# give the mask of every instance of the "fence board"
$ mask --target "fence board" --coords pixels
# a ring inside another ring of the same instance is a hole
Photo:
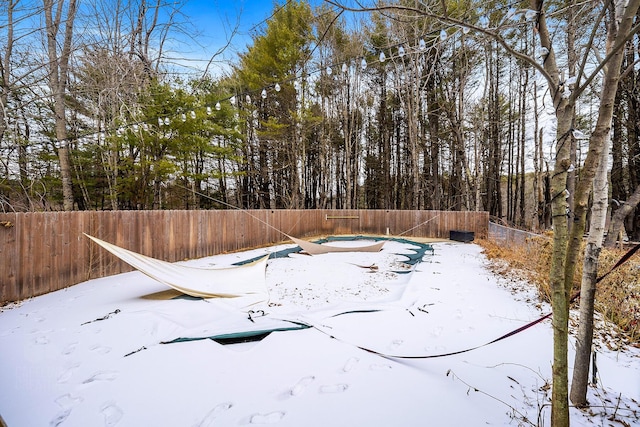
[[[0,226],[0,303],[19,300],[64,288],[86,280],[131,271],[131,267],[92,243],[82,235],[83,232],[131,250],[170,262],[288,241],[284,233],[298,237],[308,237],[336,234],[364,234],[383,235],[388,231],[393,235],[448,238],[450,229],[473,231],[478,238],[487,238],[489,219],[487,212],[415,211],[375,210],[194,210],[190,211],[102,211],[23,213],[0,213],[0,223],[9,222],[11,226]]]

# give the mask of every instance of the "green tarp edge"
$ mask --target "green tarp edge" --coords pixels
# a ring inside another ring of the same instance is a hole
[[[177,338],[170,341],[163,342],[160,344],[169,344],[194,341],[209,339],[217,342],[221,344],[228,344],[246,342],[257,341],[262,339],[273,332],[277,332],[307,329],[311,327],[311,326],[303,324],[295,324],[295,326],[270,328],[266,329],[244,331],[200,337]]]
[[[412,265],[419,264],[428,251],[432,256],[435,250],[431,244],[417,242],[409,239],[393,237],[370,236],[358,235],[356,236],[332,236],[314,241],[313,243],[321,244],[336,241],[364,240],[383,241],[393,241],[405,244],[409,244],[418,247],[418,249],[412,249],[416,254],[397,254],[406,257],[409,259],[405,264]],[[302,249],[298,246],[285,249],[271,253],[269,259],[283,258],[288,256],[293,253],[299,253]],[[253,258],[235,263],[232,265],[243,265],[257,260],[261,258],[261,255]]]

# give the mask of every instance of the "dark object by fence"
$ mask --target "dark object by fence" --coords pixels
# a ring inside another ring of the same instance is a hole
[[[470,231],[450,230],[449,235],[450,233],[450,240],[462,242],[467,243],[472,242],[474,239],[474,232]]]

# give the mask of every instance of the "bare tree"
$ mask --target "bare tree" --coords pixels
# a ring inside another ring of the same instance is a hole
[[[443,14],[434,14],[435,8],[426,10],[400,5],[383,6],[372,8],[351,8],[332,0],[326,1],[344,10],[363,12],[386,10],[400,10],[415,16],[436,18],[448,24],[471,29],[477,34],[491,37],[511,55],[533,66],[546,80],[555,110],[557,129],[554,172],[551,178],[552,216],[554,231],[552,261],[549,275],[552,292],[553,326],[554,336],[553,380],[551,424],[555,427],[569,426],[568,360],[568,321],[570,294],[580,245],[585,227],[587,204],[593,181],[610,129],[625,43],[640,29],[632,23],[640,6],[640,0],[630,0],[626,5],[621,1],[619,7],[607,2],[594,17],[583,57],[574,75],[564,75],[556,57],[556,48],[542,0],[532,0],[531,9],[527,14],[533,16],[541,48],[545,49],[542,64],[515,48],[504,38],[500,27],[488,28],[483,25],[473,25],[448,15],[445,10]],[[581,174],[581,179],[576,186],[572,211],[567,201],[569,177],[572,170],[572,142],[576,101],[600,72],[603,72],[602,86],[597,122],[589,143],[589,149]],[[582,81],[585,74],[588,55],[605,16],[607,16],[607,44],[606,55],[595,70]]]
[[[11,90],[11,73],[12,65],[11,61],[12,57],[14,41],[14,25],[13,12],[16,7],[17,1],[9,0],[6,5],[7,16],[6,29],[6,35],[5,46],[3,50],[0,54],[0,142],[2,141],[7,128],[8,118],[8,104],[9,94]]]
[[[574,223],[567,249],[567,260],[565,274],[565,297],[568,302],[577,257],[582,241],[582,237],[585,227],[589,195],[603,152],[609,141],[615,101],[621,70],[622,62],[625,55],[624,48],[630,38],[640,30],[640,24],[634,25],[635,17],[640,6],[640,0],[631,0],[626,5],[624,1],[607,4],[600,16],[606,16],[607,35],[606,46],[606,57],[600,62],[598,71],[603,70],[603,81],[596,125],[589,142],[589,150],[582,169],[581,178],[576,187],[574,210]],[[593,228],[597,239],[602,230],[600,226]],[[598,251],[594,247],[593,255],[597,264]],[[595,73],[586,79],[585,85],[595,77]],[[583,73],[581,69],[577,77]],[[588,371],[581,374],[587,376]],[[589,286],[584,290],[589,292]],[[590,296],[584,295],[584,299]]]
[[[66,113],[66,95],[69,79],[68,71],[70,58],[72,51],[73,27],[77,10],[77,0],[69,0],[66,5],[64,0],[43,0],[45,20],[45,29],[48,57],[48,69],[49,87],[53,101],[55,120],[55,134],[58,144],[58,155],[62,182],[63,200],[63,210],[68,211],[74,210],[74,201],[71,166]],[[60,41],[61,31],[63,31],[61,40]]]
[[[598,262],[603,240],[608,202],[608,178],[607,174],[608,168],[609,145],[606,141],[593,183],[593,203],[590,224],[590,229],[585,250],[581,285],[580,314],[579,326],[576,339],[576,350],[570,394],[570,398],[574,405],[581,407],[587,405],[587,390],[593,334],[593,323]]]
[[[640,186],[638,186],[630,196],[615,211],[612,216],[604,244],[605,247],[614,247],[618,239],[620,233],[624,226],[624,221],[627,216],[629,216],[640,202]]]

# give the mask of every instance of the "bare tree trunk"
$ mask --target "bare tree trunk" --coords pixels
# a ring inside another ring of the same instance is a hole
[[[67,126],[65,97],[68,79],[68,69],[74,21],[77,7],[76,0],[70,0],[65,15],[63,12],[64,0],[43,0],[46,26],[46,36],[48,51],[48,64],[49,84],[54,103],[55,123],[55,134],[59,144],[58,153],[62,183],[63,201],[63,209],[68,212],[74,209],[74,201],[68,136],[66,126]],[[57,37],[60,30],[60,26],[63,16],[65,22],[64,37],[61,49],[58,53],[58,42]]]
[[[618,93],[616,98],[614,119],[612,124],[613,130],[611,153],[612,154],[611,183],[612,201],[616,201],[616,205],[612,205],[612,210],[614,214],[622,202],[627,199],[628,195],[625,183],[625,172],[624,159],[626,148],[624,142],[626,138],[623,131],[624,111],[624,105],[621,98],[622,93]],[[608,232],[605,246],[608,246],[607,242],[612,237]]]
[[[567,79],[576,77],[577,54],[575,46],[576,36],[576,23],[575,8],[576,0],[571,0],[567,2],[567,30],[566,34],[567,46],[568,75],[566,77],[563,70],[561,77],[561,81],[567,81]],[[572,132],[568,137],[568,141],[571,145],[570,154],[570,164],[574,166],[569,168],[567,172],[567,176],[568,204],[570,208],[574,206],[574,199],[577,176],[575,171],[578,169],[577,160],[577,141]],[[572,122],[572,129],[575,125],[575,116]],[[569,228],[571,229],[572,222],[569,220]]]
[[[572,282],[586,221],[586,216],[589,193],[605,147],[608,146],[615,101],[624,53],[625,38],[631,34],[634,18],[640,4],[640,0],[631,0],[625,10],[620,10],[613,4],[609,10],[609,18],[607,22],[607,53],[608,59],[606,63],[597,122],[589,144],[589,150],[582,169],[581,178],[576,187],[575,195],[574,220],[566,255],[565,278],[565,288],[568,294]],[[593,261],[597,263],[597,255]]]
[[[551,181],[552,202],[551,206],[553,229],[553,251],[550,275],[550,282],[552,294],[551,301],[553,313],[552,325],[554,334],[552,408],[551,424],[555,427],[569,426],[568,387],[568,365],[567,361],[568,343],[569,290],[565,279],[567,244],[569,238],[567,218],[567,201],[564,195],[567,183],[567,172],[570,162],[569,158],[570,144],[566,141],[571,128],[571,124],[573,117],[574,105],[563,100],[557,111],[558,147],[556,151],[556,161]]]
[[[554,235],[553,257],[550,275],[552,295],[554,342],[553,389],[551,424],[555,427],[569,426],[568,403],[568,368],[567,364],[568,336],[568,305],[572,282],[585,224],[588,198],[595,174],[604,146],[610,132],[614,101],[618,84],[625,40],[632,32],[633,18],[640,4],[640,0],[631,0],[628,5],[624,14],[619,21],[612,10],[608,23],[607,40],[607,58],[603,61],[604,75],[598,119],[589,144],[589,150],[582,169],[581,179],[576,187],[571,236],[568,235],[567,215],[567,202],[562,195],[566,189],[568,173],[571,164],[570,149],[571,126],[575,100],[590,81],[583,83],[567,97],[562,94],[558,71],[544,14],[539,15],[538,23],[541,45],[549,49],[549,54],[545,59],[545,69],[551,77],[549,82],[554,101],[558,121],[556,159],[553,176],[551,180]],[[534,6],[537,11],[542,7],[541,1],[535,0]],[[576,80],[580,82],[581,69]]]
[[[597,273],[600,251],[601,251],[608,205],[608,181],[607,172],[608,166],[609,144],[607,139],[593,183],[593,197],[594,201],[591,212],[590,228],[584,258],[580,296],[580,316],[578,333],[576,339],[576,350],[570,394],[570,398],[573,404],[579,407],[587,406],[587,391],[593,334],[593,323]]]
[[[485,95],[487,99],[487,125],[484,140],[486,156],[485,160],[484,185],[484,207],[491,215],[503,219],[501,182],[503,153],[503,141],[501,124],[503,121],[501,115],[499,88],[502,83],[499,70],[500,66],[499,62],[500,58],[495,43],[490,41],[486,48],[486,72]]]
[[[544,67],[548,75],[548,82],[556,113],[557,123],[556,154],[554,170],[551,180],[551,190],[552,194],[551,207],[553,226],[554,230],[552,260],[549,277],[551,289],[551,300],[553,315],[552,323],[554,335],[552,378],[552,403],[551,424],[555,427],[569,427],[568,386],[568,329],[569,291],[565,280],[565,276],[568,235],[566,188],[568,171],[570,164],[570,153],[571,145],[569,141],[575,108],[575,104],[572,98],[563,96],[559,72],[545,15],[541,12],[538,17],[538,30],[541,46],[547,49],[549,53],[544,59]],[[532,5],[534,10],[542,12],[542,0],[533,0]]]
[[[0,70],[0,142],[2,142],[9,122],[8,111],[8,104],[9,94],[11,90],[11,59],[13,51],[14,35],[14,29],[13,12],[18,1],[11,0],[6,3],[6,45],[0,55]]]
[[[534,208],[536,213],[537,225],[537,229],[540,230],[544,229],[542,217],[543,197],[542,188],[543,190],[542,179],[542,164],[543,160],[540,148],[542,141],[538,136],[539,132],[539,118],[537,96],[538,96],[536,80],[533,80],[533,100],[534,128],[533,132],[534,146],[533,162],[534,168],[533,193],[534,193]]]
[[[346,189],[345,190],[344,202],[342,204],[346,210],[352,208],[351,202],[352,186],[351,176],[352,144],[353,121],[352,118],[353,115],[351,111],[352,107],[351,92],[352,88],[349,80],[349,76],[346,76],[345,99],[346,103],[343,107],[343,131],[345,152],[344,153],[344,176]]]
[[[609,226],[604,244],[605,247],[611,247],[615,246],[620,231],[623,227],[625,218],[634,211],[636,207],[640,202],[640,186],[638,186],[630,197],[625,201],[623,205],[618,208],[613,215]]]
[[[429,147],[425,149],[425,159],[428,159],[428,171],[430,175],[426,177],[428,181],[426,184],[425,199],[429,199],[426,204],[429,208],[438,210],[443,208],[440,174],[440,124],[438,114],[438,107],[435,92],[431,78],[426,89],[427,103],[426,112],[429,141]],[[427,161],[424,162],[426,167]]]
[[[517,133],[514,128],[515,124],[515,114],[514,110],[516,105],[514,91],[512,82],[514,78],[513,74],[512,57],[508,57],[510,73],[508,77],[509,84],[507,85],[508,89],[507,100],[508,98],[508,116],[506,121],[508,130],[506,139],[507,151],[507,166],[506,164],[507,174],[506,203],[506,217],[509,224],[515,224],[515,205],[514,182],[514,175],[517,176],[516,157],[514,152],[515,148],[515,133]]]
[[[409,173],[408,177],[411,184],[411,200],[407,207],[410,209],[419,209],[420,199],[420,192],[421,186],[419,160],[420,154],[418,128],[421,93],[417,84],[412,84],[407,91],[407,97],[405,101],[405,107],[407,111],[407,130],[408,163]],[[419,82],[420,74],[418,67],[412,69],[412,78]]]
[[[520,129],[521,131],[519,140],[520,154],[519,152],[520,166],[520,186],[519,215],[518,224],[521,226],[526,226],[525,192],[526,179],[525,158],[526,133],[527,129],[526,121],[527,105],[527,101],[526,90],[529,85],[529,69],[525,67],[523,79],[524,79],[521,85],[520,100],[521,98],[520,115]]]

